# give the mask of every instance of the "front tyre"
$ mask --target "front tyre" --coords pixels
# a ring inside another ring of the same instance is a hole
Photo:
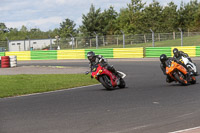
[[[193,76],[192,75],[190,83],[193,84],[197,83],[196,82],[196,78]]]
[[[124,79],[122,78],[120,78],[120,84],[117,86],[120,88],[125,88],[126,85]]]
[[[183,85],[188,85],[188,81],[184,79],[185,76],[180,72],[178,72],[174,74],[174,76],[178,81],[180,83]]]
[[[112,90],[114,87],[113,88],[110,78],[106,75],[101,76],[99,78],[99,82],[108,90]]]

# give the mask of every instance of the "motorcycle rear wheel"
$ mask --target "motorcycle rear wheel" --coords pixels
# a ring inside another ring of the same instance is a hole
[[[111,90],[115,88],[113,87],[110,79],[107,75],[102,75],[104,76],[99,77],[99,80],[104,87],[108,90]]]

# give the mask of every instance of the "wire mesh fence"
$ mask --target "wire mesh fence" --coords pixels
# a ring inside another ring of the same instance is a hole
[[[4,52],[4,51],[8,50],[8,48],[7,41],[0,41],[0,52]]]
[[[72,39],[73,38],[62,39],[58,40],[62,43],[58,44],[62,49],[69,48],[78,49],[83,48],[108,48],[123,47],[123,40],[125,44],[125,47],[149,47],[153,46],[152,42],[154,41],[155,43],[155,47],[164,46],[181,46],[181,41],[183,38],[183,42],[184,46],[196,45],[200,45],[200,32],[187,32],[183,33],[183,37],[181,39],[181,32],[174,32],[172,33],[155,33],[153,39],[151,33],[147,34],[143,34],[131,35],[126,34],[124,35],[125,37],[123,39],[123,35],[110,35],[102,36],[94,37],[96,36],[84,37],[75,37]],[[66,40],[67,41],[62,41],[62,40]]]
[[[42,42],[42,38],[37,40],[40,41],[41,46],[39,49],[39,43],[36,39],[32,40],[23,40],[21,44],[17,43],[19,45],[24,45],[20,47],[28,47],[24,50],[34,50],[34,45],[35,47],[37,43],[37,50],[41,49],[56,50],[59,46],[59,49],[86,49],[113,48],[121,48],[126,47],[124,48],[135,47],[159,47],[180,46],[196,46],[200,45],[200,32],[174,32],[170,33],[154,33],[152,38],[152,33],[144,34],[139,34],[133,35],[129,34],[119,35],[106,35],[102,36],[98,35],[94,36],[84,36],[80,35],[75,37],[50,39],[45,39],[45,42]],[[8,46],[6,41],[0,41],[0,47],[4,47],[7,49],[9,45],[9,48],[14,47],[14,41],[10,41]],[[27,48],[31,46],[33,49],[29,48]]]

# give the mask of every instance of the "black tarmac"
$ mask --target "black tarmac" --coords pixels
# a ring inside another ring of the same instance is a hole
[[[54,92],[24,96],[0,99],[0,133],[165,133],[200,126],[200,98],[199,75],[197,78],[197,83],[193,85],[183,86],[175,82],[170,84],[165,82],[165,77],[161,71],[160,68],[158,59],[126,59],[122,60],[110,60],[110,64],[113,64],[117,70],[122,71],[128,75],[124,78],[128,86],[124,89],[117,89],[112,91],[108,91],[101,85],[97,85]],[[85,61],[62,61],[62,63],[50,61],[51,62],[22,62],[19,64],[24,66],[33,65],[50,66],[48,65],[78,67],[88,67],[88,62],[84,60]],[[198,58],[193,58],[195,63],[200,71],[200,62]]]

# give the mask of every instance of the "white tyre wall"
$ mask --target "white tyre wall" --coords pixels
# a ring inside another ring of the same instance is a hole
[[[16,67],[17,65],[17,56],[9,56],[10,60],[10,67]]]
[[[18,65],[15,63],[10,63],[10,67],[16,67]]]

